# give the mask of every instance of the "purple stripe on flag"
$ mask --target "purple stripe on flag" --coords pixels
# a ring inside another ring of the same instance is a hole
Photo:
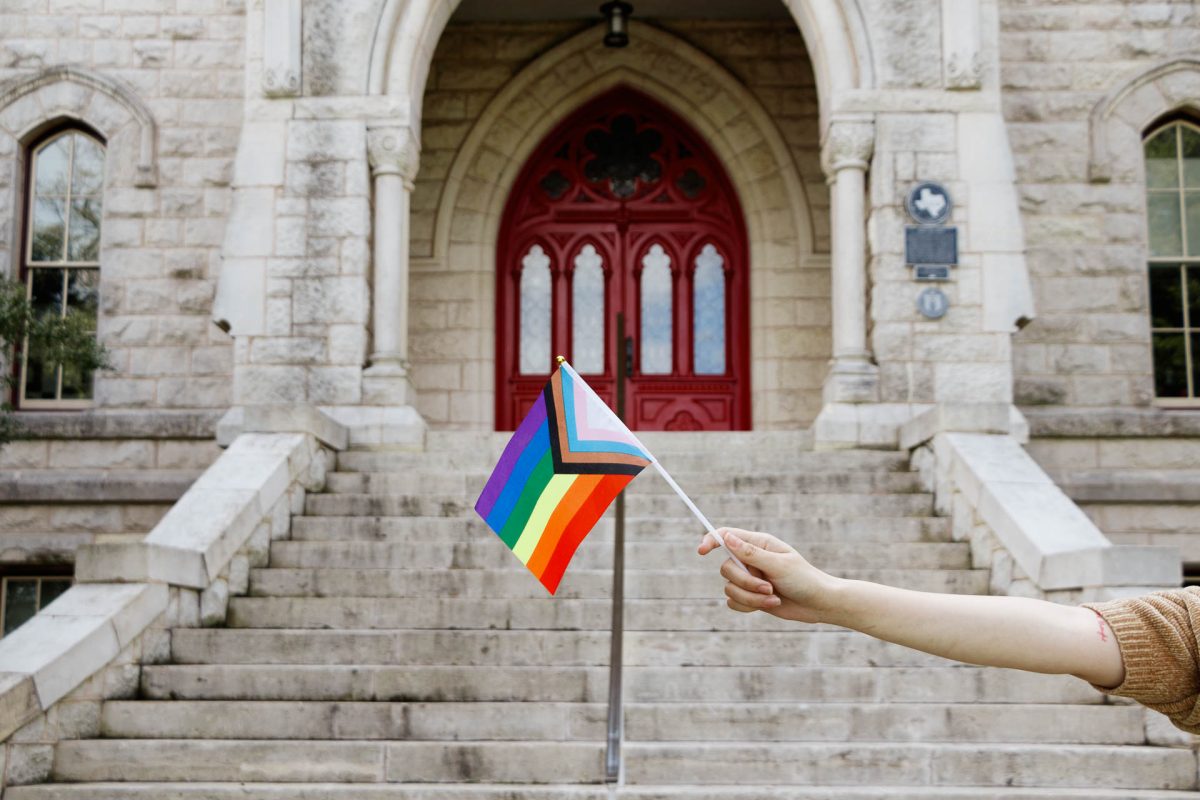
[[[537,400],[510,440],[481,494],[475,506],[476,511],[486,520],[507,483],[518,460],[538,430],[547,420],[544,394],[539,393]]]

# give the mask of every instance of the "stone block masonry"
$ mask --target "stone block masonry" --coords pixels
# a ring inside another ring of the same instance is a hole
[[[0,147],[0,219],[14,221],[0,227],[0,272],[15,277],[18,266],[12,259],[22,217],[17,155],[37,126],[70,118],[84,121],[109,136],[101,261],[99,334],[112,351],[114,370],[97,376],[95,405],[110,408],[225,408],[231,403],[232,348],[230,338],[209,322],[221,242],[230,205],[229,186],[243,115],[245,10],[243,0],[206,0],[188,3],[111,0],[107,2],[23,2],[0,9],[0,82],[28,80],[57,65],[72,64],[119,82],[149,112],[157,128],[153,186],[135,173],[137,142],[126,148],[130,127],[115,127],[124,111],[87,86],[69,80],[50,85],[5,110],[7,144]]]
[[[1092,182],[1089,167],[1090,114],[1099,101],[1129,78],[1172,59],[1194,56],[1199,38],[1200,10],[1191,2],[1056,3],[1003,0],[999,3],[1001,76],[1004,109],[1013,149],[1028,249],[1027,259],[1037,298],[1038,318],[1014,338],[1015,400],[1024,405],[1129,407],[1150,405],[1154,397],[1153,366],[1149,338],[1144,191],[1140,142],[1125,142],[1101,166],[1111,174],[1111,182]],[[1139,126],[1195,98],[1196,77],[1178,74],[1186,89],[1163,84],[1159,106],[1136,109]]]

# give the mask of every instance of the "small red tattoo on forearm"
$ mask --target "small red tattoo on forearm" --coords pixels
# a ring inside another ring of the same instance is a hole
[[[1097,617],[1098,625],[1098,631],[1099,637],[1102,642],[1107,642],[1108,638],[1106,632],[1106,624],[1103,618]]]

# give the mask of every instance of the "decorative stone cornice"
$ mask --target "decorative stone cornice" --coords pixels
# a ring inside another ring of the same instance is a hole
[[[874,150],[875,132],[875,123],[869,120],[834,120],[830,125],[822,150],[822,165],[830,178],[843,169],[867,169]]]
[[[403,179],[405,184],[411,188],[419,167],[420,144],[418,135],[411,127],[389,123],[367,123],[367,144],[369,161],[373,175],[390,174],[399,174]]]

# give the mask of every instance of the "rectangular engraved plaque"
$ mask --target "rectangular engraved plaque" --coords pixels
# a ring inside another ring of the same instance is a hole
[[[936,265],[949,266],[958,264],[957,228],[953,226],[940,227],[918,226],[906,226],[905,248],[906,262],[910,265]]]

